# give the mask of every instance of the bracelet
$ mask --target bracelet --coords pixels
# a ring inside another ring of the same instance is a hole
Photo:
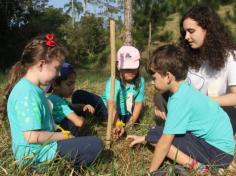
[[[66,130],[64,130],[62,131],[64,138],[64,139],[68,139],[72,137],[70,137],[71,132]]]
[[[57,125],[57,127],[56,125],[57,129],[61,130],[62,134],[63,132],[64,139],[68,139],[72,137],[70,137],[71,133],[71,132],[67,130],[64,130],[61,126]]]
[[[121,120],[117,120],[115,126],[118,127],[124,127],[125,125],[125,123]]]

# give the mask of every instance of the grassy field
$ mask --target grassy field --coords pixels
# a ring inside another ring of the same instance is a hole
[[[7,121],[5,121],[0,127],[0,176],[4,175],[25,176],[51,176],[66,175],[70,176],[74,175],[95,176],[127,176],[125,175],[134,176],[143,176],[145,175],[151,161],[152,155],[152,150],[146,146],[138,146],[134,148],[129,148],[129,142],[124,137],[117,141],[112,142],[111,150],[104,150],[98,159],[97,162],[86,168],[82,168],[78,171],[73,170],[70,163],[62,159],[58,161],[53,161],[49,163],[44,163],[36,168],[32,168],[30,164],[23,168],[18,168],[16,162],[13,157],[11,147],[11,141],[9,133],[9,126]],[[109,76],[109,71],[104,71],[103,68],[100,70],[84,70],[78,69],[76,89],[84,89],[97,94],[101,95],[104,88],[105,81]],[[134,127],[127,129],[127,134],[133,134],[144,135],[151,126],[155,125],[153,106],[152,100],[153,98],[154,90],[150,84],[148,75],[143,71],[142,73],[146,81],[146,92],[145,105],[141,122]],[[179,21],[179,14],[174,14],[169,17],[169,21],[166,26],[162,28],[163,33],[167,31],[172,33],[172,42],[177,42],[179,37],[178,25]],[[93,123],[90,116],[88,120],[91,125],[89,131],[86,135],[95,135],[99,137],[105,142],[106,129],[106,125],[102,124]],[[174,176],[174,164],[167,161],[162,165],[162,170],[168,171],[170,176]],[[225,6],[224,8],[220,8],[219,13],[223,20],[227,11],[231,12],[233,6]],[[0,76],[1,83],[0,84],[0,93],[2,93],[2,89],[7,80],[6,74],[1,73]],[[226,23],[235,38],[235,24],[229,23],[226,19]],[[216,167],[210,166],[214,176],[220,175]],[[234,174],[226,172],[221,175],[229,176]],[[195,173],[190,173],[187,175],[195,175]]]
[[[5,120],[0,129],[0,175],[144,175],[147,169],[150,162],[151,156],[151,151],[148,150],[143,146],[133,149],[128,148],[129,142],[125,140],[125,137],[116,142],[112,142],[112,147],[110,151],[105,150],[98,159],[96,163],[92,165],[87,168],[82,168],[80,172],[74,171],[69,162],[62,159],[60,161],[41,164],[38,168],[31,168],[30,165],[24,168],[18,168],[12,154],[11,146],[11,142],[8,122]],[[78,70],[77,76],[76,89],[84,89],[95,93],[101,96],[104,86],[105,80],[109,77],[109,73],[102,71],[98,70],[94,71],[82,70]],[[144,134],[148,131],[146,130],[155,122],[152,120],[153,114],[150,110],[150,104],[151,98],[147,97],[147,102],[145,106],[143,118],[142,122],[133,129],[128,129],[126,133]],[[89,135],[93,134],[100,137],[104,141],[106,133],[106,125],[102,124],[98,124],[91,122],[91,117],[88,118],[91,124],[90,134],[86,134]],[[1,91],[5,84],[7,79],[2,73],[0,77],[3,83],[0,85]]]
[[[129,148],[129,142],[124,137],[117,141],[113,141],[112,144],[111,150],[104,150],[98,159],[97,162],[86,168],[83,168],[79,171],[73,170],[70,163],[62,159],[58,161],[53,161],[48,163],[44,163],[33,169],[30,164],[26,167],[22,168],[18,168],[12,154],[11,147],[11,142],[8,123],[5,120],[0,129],[0,175],[12,175],[23,176],[27,175],[34,176],[68,175],[70,176],[74,175],[95,176],[118,176],[122,175],[137,176],[143,176],[145,175],[151,161],[152,155],[152,150],[146,146],[141,145],[134,148]],[[101,95],[105,81],[109,76],[108,72],[97,70],[92,71],[84,70],[79,70],[77,75],[76,89],[85,89],[95,93]],[[144,135],[151,126],[155,125],[154,114],[152,106],[152,99],[154,91],[148,80],[147,76],[144,71],[144,76],[146,79],[146,93],[145,106],[141,123],[132,128],[127,129],[127,134],[133,134]],[[99,137],[104,141],[106,133],[106,125],[102,124],[98,124],[91,122],[91,116],[89,119],[91,126],[90,132],[86,135],[95,135]],[[169,174],[167,175],[174,175],[173,170],[174,164],[167,161],[162,166],[162,170],[168,170]],[[6,81],[6,76],[2,75],[0,77],[2,81],[0,88],[2,88]],[[211,166],[215,176],[216,175],[217,169]],[[194,173],[189,173],[189,175],[194,175]],[[222,175],[230,175],[226,173]]]

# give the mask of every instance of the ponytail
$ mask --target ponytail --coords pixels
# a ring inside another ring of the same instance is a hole
[[[47,34],[45,35],[36,37],[29,42],[25,47],[22,53],[20,61],[17,62],[11,69],[9,75],[8,82],[6,86],[3,91],[3,99],[1,103],[0,112],[1,113],[2,113],[5,117],[7,113],[6,109],[7,105],[7,101],[11,91],[17,82],[26,74],[28,69],[35,64],[41,59],[43,59],[47,62],[51,62],[55,57],[60,59],[61,57],[59,56],[66,56],[66,51],[64,47],[57,42],[56,43],[55,36],[52,34]]]
[[[27,68],[23,65],[21,61],[18,61],[11,69],[9,74],[8,81],[7,85],[6,86],[3,91],[3,99],[1,103],[0,111],[3,115],[4,118],[7,114],[7,100],[9,96],[12,89],[17,82],[26,74]]]

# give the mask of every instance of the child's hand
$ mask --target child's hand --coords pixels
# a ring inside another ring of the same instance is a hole
[[[159,106],[155,106],[154,109],[155,115],[163,120],[166,120],[166,115],[165,108],[160,106],[158,107]]]
[[[135,122],[132,117],[132,115],[128,123],[126,124],[126,128],[131,127],[133,127],[134,126]]]
[[[125,130],[123,126],[115,126],[117,127],[113,128],[113,139],[116,140],[118,139],[124,134]]]
[[[83,111],[86,112],[86,111],[92,114],[94,114],[95,109],[94,108],[94,107],[88,104],[83,107]]]
[[[163,119],[161,120],[166,120],[166,112],[165,108],[167,105],[166,106],[166,102],[165,100],[161,94],[156,94],[154,98],[154,110],[155,114],[157,117]]]
[[[133,140],[132,141],[130,145],[128,146],[131,147],[132,147],[137,144],[145,144],[145,136],[130,135],[128,135],[126,139],[128,140],[129,139]]]

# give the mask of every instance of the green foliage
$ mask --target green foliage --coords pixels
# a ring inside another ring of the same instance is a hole
[[[0,47],[0,68],[4,68],[8,67],[14,63],[20,58],[22,50],[27,41],[39,34],[50,32],[56,33],[59,36],[63,35],[57,30],[61,24],[63,24],[68,20],[69,16],[64,14],[62,10],[50,8],[44,8],[47,4],[48,0],[34,0],[12,1],[8,1],[0,0],[0,11],[1,15],[0,26],[1,26],[0,31],[1,33],[0,38],[1,42]]]
[[[0,38],[1,42],[0,47],[0,69],[9,67],[19,59],[23,48],[27,41],[36,35],[51,32],[55,33],[59,40],[62,40],[69,51],[69,55],[68,59],[73,63],[84,67],[106,65],[109,61],[109,38],[108,21],[109,17],[121,18],[124,9],[122,0],[110,0],[106,1],[96,0],[74,0],[75,14],[80,21],[73,22],[73,18],[67,14],[71,11],[71,2],[65,5],[66,12],[61,9],[56,9],[52,7],[46,7],[48,0],[26,0],[18,1],[14,0],[10,1],[4,0],[0,0],[0,13],[1,17],[0,24]],[[133,0],[133,19],[134,23],[132,32],[134,40],[134,45],[140,49],[141,51],[147,47],[149,40],[151,43],[168,42],[177,38],[176,32],[178,29],[177,19],[174,24],[168,29],[169,21],[173,21],[168,18],[169,15],[178,12],[182,13],[195,4],[200,3],[208,4],[217,9],[223,4],[235,4],[233,0],[157,0]],[[233,33],[232,37],[236,38],[236,34],[234,32],[232,22],[235,23],[236,15],[236,5],[234,5],[233,12],[228,12],[225,17],[227,24]],[[117,49],[123,42],[123,22],[117,19],[116,28],[116,36]],[[91,12],[88,8],[88,12],[81,16],[85,4],[92,6],[98,12]],[[151,26],[151,33],[148,31]],[[172,17],[176,19],[177,16]]]
[[[62,34],[58,29],[61,25],[66,23],[69,19],[70,17],[67,15],[63,13],[62,9],[57,9],[50,7],[49,8],[45,8],[44,11],[41,12],[36,15],[32,16],[32,17],[27,25],[24,27],[22,32],[24,32],[26,36],[29,36],[27,38],[35,36],[39,34],[49,33],[53,33],[57,35],[55,36],[62,36]]]
[[[19,54],[19,50],[15,49],[22,45],[22,38],[21,40],[22,35],[20,33],[21,26],[22,26],[28,21],[29,17],[30,9],[32,9],[34,5],[29,6],[28,3],[30,1],[26,0],[19,1],[15,0],[10,1],[8,0],[0,0],[0,14],[1,18],[0,23],[0,42],[1,40],[0,47],[0,67],[1,69],[7,66],[11,60]],[[36,6],[37,4],[38,3],[34,4]],[[47,0],[45,0],[46,3]],[[20,34],[20,36],[17,35]]]
[[[151,30],[157,32],[158,32],[157,27],[158,26],[162,26],[165,24],[167,16],[174,12],[173,6],[170,5],[172,5],[170,1],[160,0],[161,1],[149,0],[145,1],[139,0],[135,0],[134,5],[134,11],[133,15],[134,21],[134,32],[133,30],[134,35],[134,39],[135,39],[137,43],[137,47],[141,49],[145,47],[148,43],[149,31],[149,26],[151,23]]]
[[[83,65],[95,63],[97,64],[101,62],[100,60],[104,59],[105,56],[102,54],[106,54],[104,50],[106,46],[106,36],[108,35],[105,30],[103,26],[103,19],[100,17],[96,17],[93,15],[89,16],[86,16],[82,17],[80,22],[76,24],[74,28],[71,27],[70,22],[69,22],[61,27],[61,32],[62,30],[65,35],[65,40],[68,47],[69,53],[69,58],[73,63]]]
[[[233,10],[231,14],[230,11],[227,11],[226,14],[226,19],[234,23],[236,23],[236,3],[234,3]]]
[[[173,33],[170,31],[165,31],[165,32],[158,36],[159,41],[162,42],[170,42],[173,38],[172,39]]]

